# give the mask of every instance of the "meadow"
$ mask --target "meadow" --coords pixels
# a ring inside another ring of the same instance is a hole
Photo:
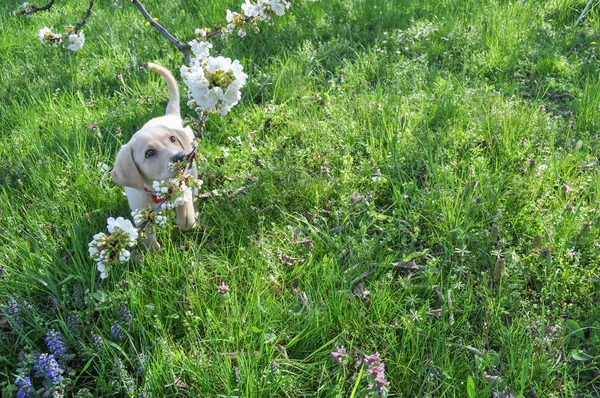
[[[217,53],[240,61],[249,77],[242,100],[226,118],[209,118],[200,147],[199,173],[210,196],[200,200],[199,228],[184,234],[172,224],[157,233],[163,249],[155,253],[140,251],[101,280],[87,249],[94,234],[105,229],[107,217],[130,217],[124,191],[109,176],[118,149],[150,118],[164,114],[169,91],[160,76],[139,66],[152,61],[171,69],[178,79],[183,55],[151,27],[129,1],[98,0],[85,29],[86,45],[77,52],[41,45],[37,31],[44,26],[59,28],[82,19],[88,2],[60,0],[49,10],[25,18],[11,15],[21,2],[0,1],[0,387],[3,396],[89,397],[370,397],[366,357],[379,352],[392,397],[600,397],[600,185],[598,155],[600,148],[600,7],[592,7],[578,24],[585,0],[296,0],[282,20],[260,32],[213,42]],[[239,10],[240,0],[145,0],[144,6],[179,39],[190,40],[196,28],[224,23],[226,9]],[[40,357],[59,350],[59,369],[39,373]],[[25,394],[21,386],[27,376],[37,393]],[[194,115],[186,106],[184,86],[180,84],[183,114]]]

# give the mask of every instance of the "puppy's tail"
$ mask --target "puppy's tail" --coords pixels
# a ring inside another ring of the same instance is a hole
[[[170,96],[169,101],[166,108],[166,115],[172,115],[180,117],[180,100],[178,86],[176,81],[174,77],[170,71],[162,66],[152,63],[148,63],[148,67],[158,73],[166,80],[169,91]]]

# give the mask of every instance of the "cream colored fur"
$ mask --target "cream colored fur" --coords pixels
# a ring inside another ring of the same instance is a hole
[[[160,65],[149,63],[149,68],[157,72],[166,80],[169,90],[170,98],[166,108],[166,115],[152,119],[133,135],[128,143],[122,146],[116,158],[112,173],[113,180],[124,187],[131,210],[139,209],[150,206],[156,206],[151,199],[151,194],[144,191],[144,187],[151,191],[153,181],[167,180],[177,173],[169,169],[169,164],[191,151],[191,146],[194,136],[193,131],[188,127],[184,127],[180,114],[179,90],[176,81],[170,71]],[[188,202],[176,209],[178,227],[183,231],[188,231],[194,227],[196,216],[196,204]],[[148,234],[146,242],[147,247],[153,251],[161,247],[153,235]],[[196,168],[192,167],[191,175],[197,177]]]

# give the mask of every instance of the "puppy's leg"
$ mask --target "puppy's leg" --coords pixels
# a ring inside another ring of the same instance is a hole
[[[137,209],[141,209],[149,206],[152,207],[152,203],[149,195],[145,192],[129,187],[125,187],[125,190],[130,208],[133,211]],[[149,251],[155,251],[160,249],[160,245],[151,230],[146,232],[146,238],[143,244]]]
[[[191,230],[195,225],[196,218],[196,214],[193,201],[190,201],[181,206],[177,207],[176,214],[176,219],[179,229],[185,232]]]
[[[157,240],[155,236],[149,233],[147,233],[146,238],[143,244],[150,251],[156,251],[160,249],[160,245]]]
[[[187,202],[182,206],[177,207],[176,213],[177,219],[177,224],[180,229],[185,232],[190,230],[195,227],[196,219],[198,212],[198,208],[197,199],[198,193],[195,188],[193,191],[193,201]],[[189,174],[198,179],[197,169],[193,166]]]

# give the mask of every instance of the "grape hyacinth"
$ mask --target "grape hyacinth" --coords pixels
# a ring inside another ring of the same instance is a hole
[[[68,355],[66,350],[65,345],[60,332],[53,329],[48,332],[45,341],[48,348],[51,353],[56,357],[60,359],[65,357]]]
[[[42,353],[38,355],[33,362],[33,368],[36,372],[34,377],[41,377],[41,376],[55,384],[62,382],[65,378],[61,375],[64,371],[56,360],[53,354]]]
[[[494,391],[492,396],[494,397],[492,398],[514,398],[514,397],[510,392],[504,391],[498,392]]]
[[[115,372],[118,376],[122,384],[122,388],[126,389],[127,396],[134,396],[136,388],[135,385],[135,381],[132,377],[127,371],[121,359],[117,358],[115,365]]]
[[[12,322],[14,326],[22,326],[22,322],[20,318],[21,307],[19,305],[14,299],[11,299],[4,307],[4,311]]]
[[[33,389],[32,382],[30,377],[24,374],[20,374],[15,380],[15,385],[18,389],[15,396],[18,398],[22,398],[31,397],[35,396],[35,393]]]
[[[143,366],[145,363],[145,357],[143,353],[139,353],[134,359],[134,364],[136,368],[133,374],[137,377],[142,377],[143,375]]]
[[[97,352],[102,353],[104,352],[104,345],[103,340],[101,336],[95,333],[92,333],[92,341],[93,345]]]
[[[119,317],[123,322],[126,327],[127,327],[131,326],[132,316],[130,311],[124,303],[120,303],[119,305],[118,314]]]
[[[121,329],[121,325],[119,321],[115,321],[111,326],[111,334],[115,340],[120,340],[124,337]]]

